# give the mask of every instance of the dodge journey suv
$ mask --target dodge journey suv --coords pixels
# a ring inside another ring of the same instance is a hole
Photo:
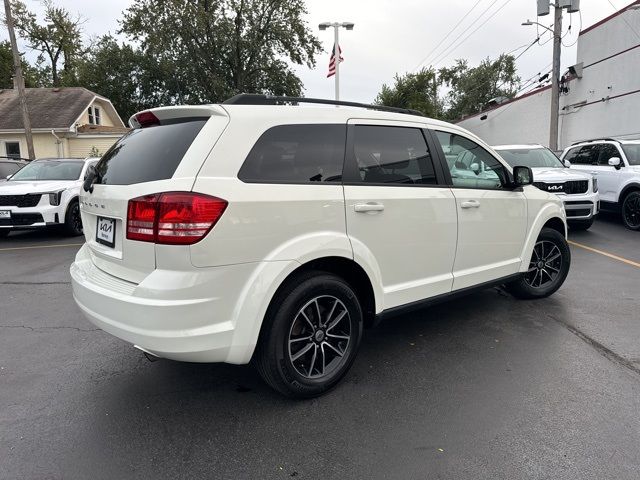
[[[338,383],[355,359],[364,328],[384,318],[478,288],[502,284],[518,298],[545,298],[563,284],[570,266],[564,207],[557,196],[533,187],[530,167],[511,167],[477,137],[456,126],[423,117],[418,112],[319,100],[241,94],[220,105],[168,107],[141,112],[130,118],[134,130],[117,142],[86,176],[79,200],[86,239],[71,268],[75,300],[88,319],[100,328],[132,344],[150,356],[190,362],[254,363],[267,383],[289,397],[310,397],[323,393]],[[462,168],[450,152],[472,159],[474,176],[455,173]],[[336,103],[339,107],[301,106],[302,103]]]

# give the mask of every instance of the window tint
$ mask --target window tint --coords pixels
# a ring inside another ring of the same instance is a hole
[[[577,152],[571,159],[569,155],[565,158],[573,164],[584,165],[597,165],[598,160],[599,150],[598,145],[587,145],[579,148]],[[571,151],[568,153],[572,153]]]
[[[507,170],[496,158],[479,145],[465,137],[455,134],[437,131],[436,135],[443,149],[448,167],[451,174],[453,186],[484,189],[501,189],[509,183]]]
[[[497,150],[501,157],[512,167],[519,166],[527,166],[531,168],[563,168],[565,167],[551,150],[544,148],[520,148],[516,149],[501,149]]]
[[[150,127],[134,130],[123,137],[111,148],[106,152],[96,166],[99,177],[97,183],[116,185],[127,185],[171,178],[189,147],[206,122],[206,118],[190,121]]]
[[[272,182],[305,183],[327,182],[332,183],[341,182],[343,166],[346,135],[346,125],[318,124],[316,125],[284,125],[271,128],[262,135],[252,149],[238,174],[238,178],[244,181],[266,183]]]
[[[634,144],[624,144],[622,147],[626,155],[628,161],[630,165],[640,165],[640,144]]]
[[[575,163],[575,159],[580,151],[581,147],[576,147],[569,150],[564,158],[564,160],[568,161],[572,163]]]
[[[618,150],[616,146],[612,144],[601,144],[599,149],[598,160],[598,165],[603,166],[609,166],[608,162],[611,158],[616,157],[621,159],[621,155]]]
[[[0,180],[4,180],[8,175],[12,175],[16,173],[22,166],[17,164],[0,162]]]
[[[384,184],[433,184],[437,183],[431,156],[421,130],[417,128],[359,125],[354,128],[354,155],[361,181],[365,183]]]

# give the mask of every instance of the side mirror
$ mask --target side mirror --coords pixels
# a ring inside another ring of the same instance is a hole
[[[6,176],[6,180],[10,180],[13,175],[11,174],[10,174]]]
[[[477,174],[478,173],[480,172],[480,165],[477,163],[472,163],[469,168],[470,168],[470,170]]]
[[[610,166],[612,166],[616,168],[616,169],[620,169],[621,167],[621,159],[618,157],[613,157],[608,160],[609,167]]]
[[[566,168],[570,168],[571,166],[571,162],[568,160],[564,160],[563,162]]]
[[[529,185],[533,184],[533,173],[530,167],[524,166],[517,166],[513,168],[514,185],[518,187]]]

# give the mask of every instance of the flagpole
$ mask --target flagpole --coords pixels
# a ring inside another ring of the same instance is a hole
[[[341,25],[334,24],[334,48],[335,70],[335,100],[339,102],[339,84],[340,62],[340,58],[339,35],[339,29]]]

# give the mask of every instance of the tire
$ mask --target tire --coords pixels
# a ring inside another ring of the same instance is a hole
[[[592,217],[591,219],[587,220],[577,220],[568,222],[568,224],[569,228],[573,231],[583,231],[587,230],[592,226],[594,222],[594,218]]]
[[[10,230],[8,229],[0,229],[0,238],[5,238],[10,234]]]
[[[506,289],[516,298],[525,299],[536,299],[548,297],[557,291],[564,282],[569,272],[571,261],[571,253],[567,242],[563,235],[557,231],[549,228],[543,228],[536,242],[530,263],[530,268],[520,279],[506,285]]]
[[[65,217],[65,221],[64,228],[66,233],[70,236],[78,236],[83,234],[82,220],[81,220],[79,203],[78,200],[73,200],[69,205],[66,212]]]
[[[359,300],[351,287],[341,278],[329,273],[314,271],[297,276],[287,283],[274,297],[266,315],[254,361],[259,373],[267,384],[280,393],[293,398],[312,398],[327,392],[337,384],[350,368],[356,356],[363,332],[363,316]]]
[[[640,191],[632,191],[625,196],[621,207],[622,221],[626,228],[636,231],[640,230]]]

